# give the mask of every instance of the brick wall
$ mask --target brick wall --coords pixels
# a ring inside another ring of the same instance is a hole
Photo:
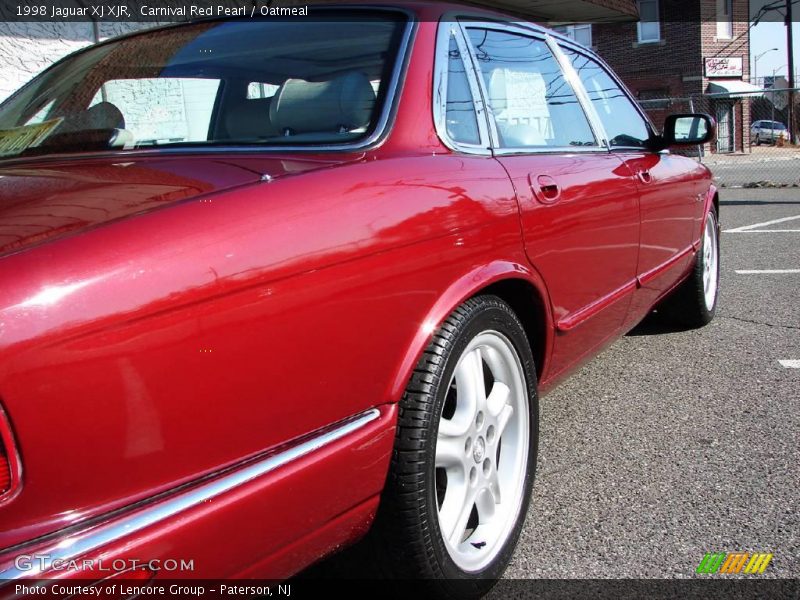
[[[39,23],[27,22],[0,22],[0,102],[36,75],[63,57],[79,49],[95,42],[95,34],[91,23],[77,22]],[[119,35],[135,30],[156,25],[155,23],[100,23],[99,34],[102,39]]]
[[[660,3],[661,15],[661,40],[653,43],[638,43],[637,23],[596,25],[593,34],[593,41],[598,52],[612,67],[634,93],[662,90],[669,96],[684,97],[701,91],[702,79],[702,52],[700,44],[699,6],[694,2],[688,3],[664,0]]]
[[[689,2],[678,0],[661,0],[659,4],[661,20],[661,40],[650,43],[639,43],[636,23],[595,25],[593,33],[593,42],[597,51],[605,59],[637,97],[643,100],[661,97],[683,98],[696,97],[708,90],[709,79],[705,77],[704,57],[743,57],[743,81],[749,81],[749,0],[733,0],[733,39],[717,39],[717,0],[700,0]],[[735,139],[736,149],[740,151],[749,147],[750,103],[737,101],[735,107],[736,132]],[[647,111],[659,128],[668,113],[689,110],[689,102],[678,102],[673,105]],[[715,103],[698,97],[693,109],[714,113]]]

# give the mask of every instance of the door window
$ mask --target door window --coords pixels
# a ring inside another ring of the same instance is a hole
[[[545,42],[532,37],[489,29],[469,28],[468,32],[487,92],[487,98],[491,114],[495,122],[501,148],[519,149],[524,148],[581,147],[598,145],[589,123],[571,87],[564,77],[559,65]]]
[[[577,72],[604,127],[611,147],[630,147],[641,148],[646,147],[650,136],[650,131],[645,120],[632,101],[623,90],[598,62],[584,55],[567,48],[562,48]]]
[[[447,135],[452,141],[462,144],[477,145],[481,143],[476,110],[474,100],[468,78],[464,60],[455,36],[451,33],[448,43],[445,112],[446,131]]]

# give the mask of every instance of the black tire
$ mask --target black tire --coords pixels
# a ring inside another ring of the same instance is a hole
[[[663,312],[674,322],[688,328],[698,328],[706,325],[713,320],[717,309],[719,289],[720,255],[719,235],[720,229],[716,210],[712,207],[708,214],[704,223],[704,237],[706,230],[706,225],[709,220],[713,220],[713,229],[716,234],[713,242],[716,259],[715,291],[711,308],[707,305],[704,281],[706,245],[701,240],[701,246],[696,256],[694,266],[687,280],[682,283],[662,305]]]
[[[761,141],[759,136],[760,135],[756,134],[755,139],[755,143],[758,147],[759,146],[761,145]]]
[[[391,467],[376,520],[368,539],[370,558],[376,562],[381,576],[397,579],[425,580],[418,583],[434,596],[447,598],[480,597],[490,590],[507,567],[517,543],[529,505],[535,470],[538,441],[538,405],[536,371],[528,340],[520,321],[508,305],[495,296],[480,296],[467,301],[451,314],[436,333],[415,369],[399,408],[398,425]],[[459,358],[471,340],[486,330],[499,332],[511,342],[523,369],[529,409],[529,440],[521,504],[507,541],[496,545],[501,549],[492,562],[478,572],[468,572],[459,568],[448,553],[439,525],[436,491],[435,455],[439,424],[450,383]]]

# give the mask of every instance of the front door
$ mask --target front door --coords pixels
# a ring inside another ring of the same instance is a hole
[[[583,84],[599,119],[602,123],[613,154],[634,179],[639,190],[641,219],[639,256],[637,266],[637,280],[638,290],[631,305],[629,326],[633,326],[647,312],[663,293],[684,274],[692,258],[693,232],[698,231],[702,203],[698,202],[700,190],[696,163],[684,157],[664,152],[653,152],[647,147],[651,131],[646,120],[626,91],[604,66],[592,57],[565,47],[565,52]]]
[[[495,24],[467,26],[467,32],[489,106],[497,158],[512,179],[521,209],[526,255],[547,284],[557,331],[549,375],[556,375],[599,346],[622,328],[635,284],[639,222],[638,194],[632,174],[601,143],[546,40],[528,31]]]
[[[730,153],[734,151],[734,128],[733,123],[734,119],[733,110],[733,105],[728,102],[718,102],[716,106],[717,132],[717,152],[722,153]]]

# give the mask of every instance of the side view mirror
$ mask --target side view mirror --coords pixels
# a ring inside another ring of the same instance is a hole
[[[664,133],[655,141],[658,151],[673,146],[684,146],[704,144],[712,140],[716,132],[716,122],[710,115],[699,113],[695,114],[676,114],[668,116],[665,122]]]

